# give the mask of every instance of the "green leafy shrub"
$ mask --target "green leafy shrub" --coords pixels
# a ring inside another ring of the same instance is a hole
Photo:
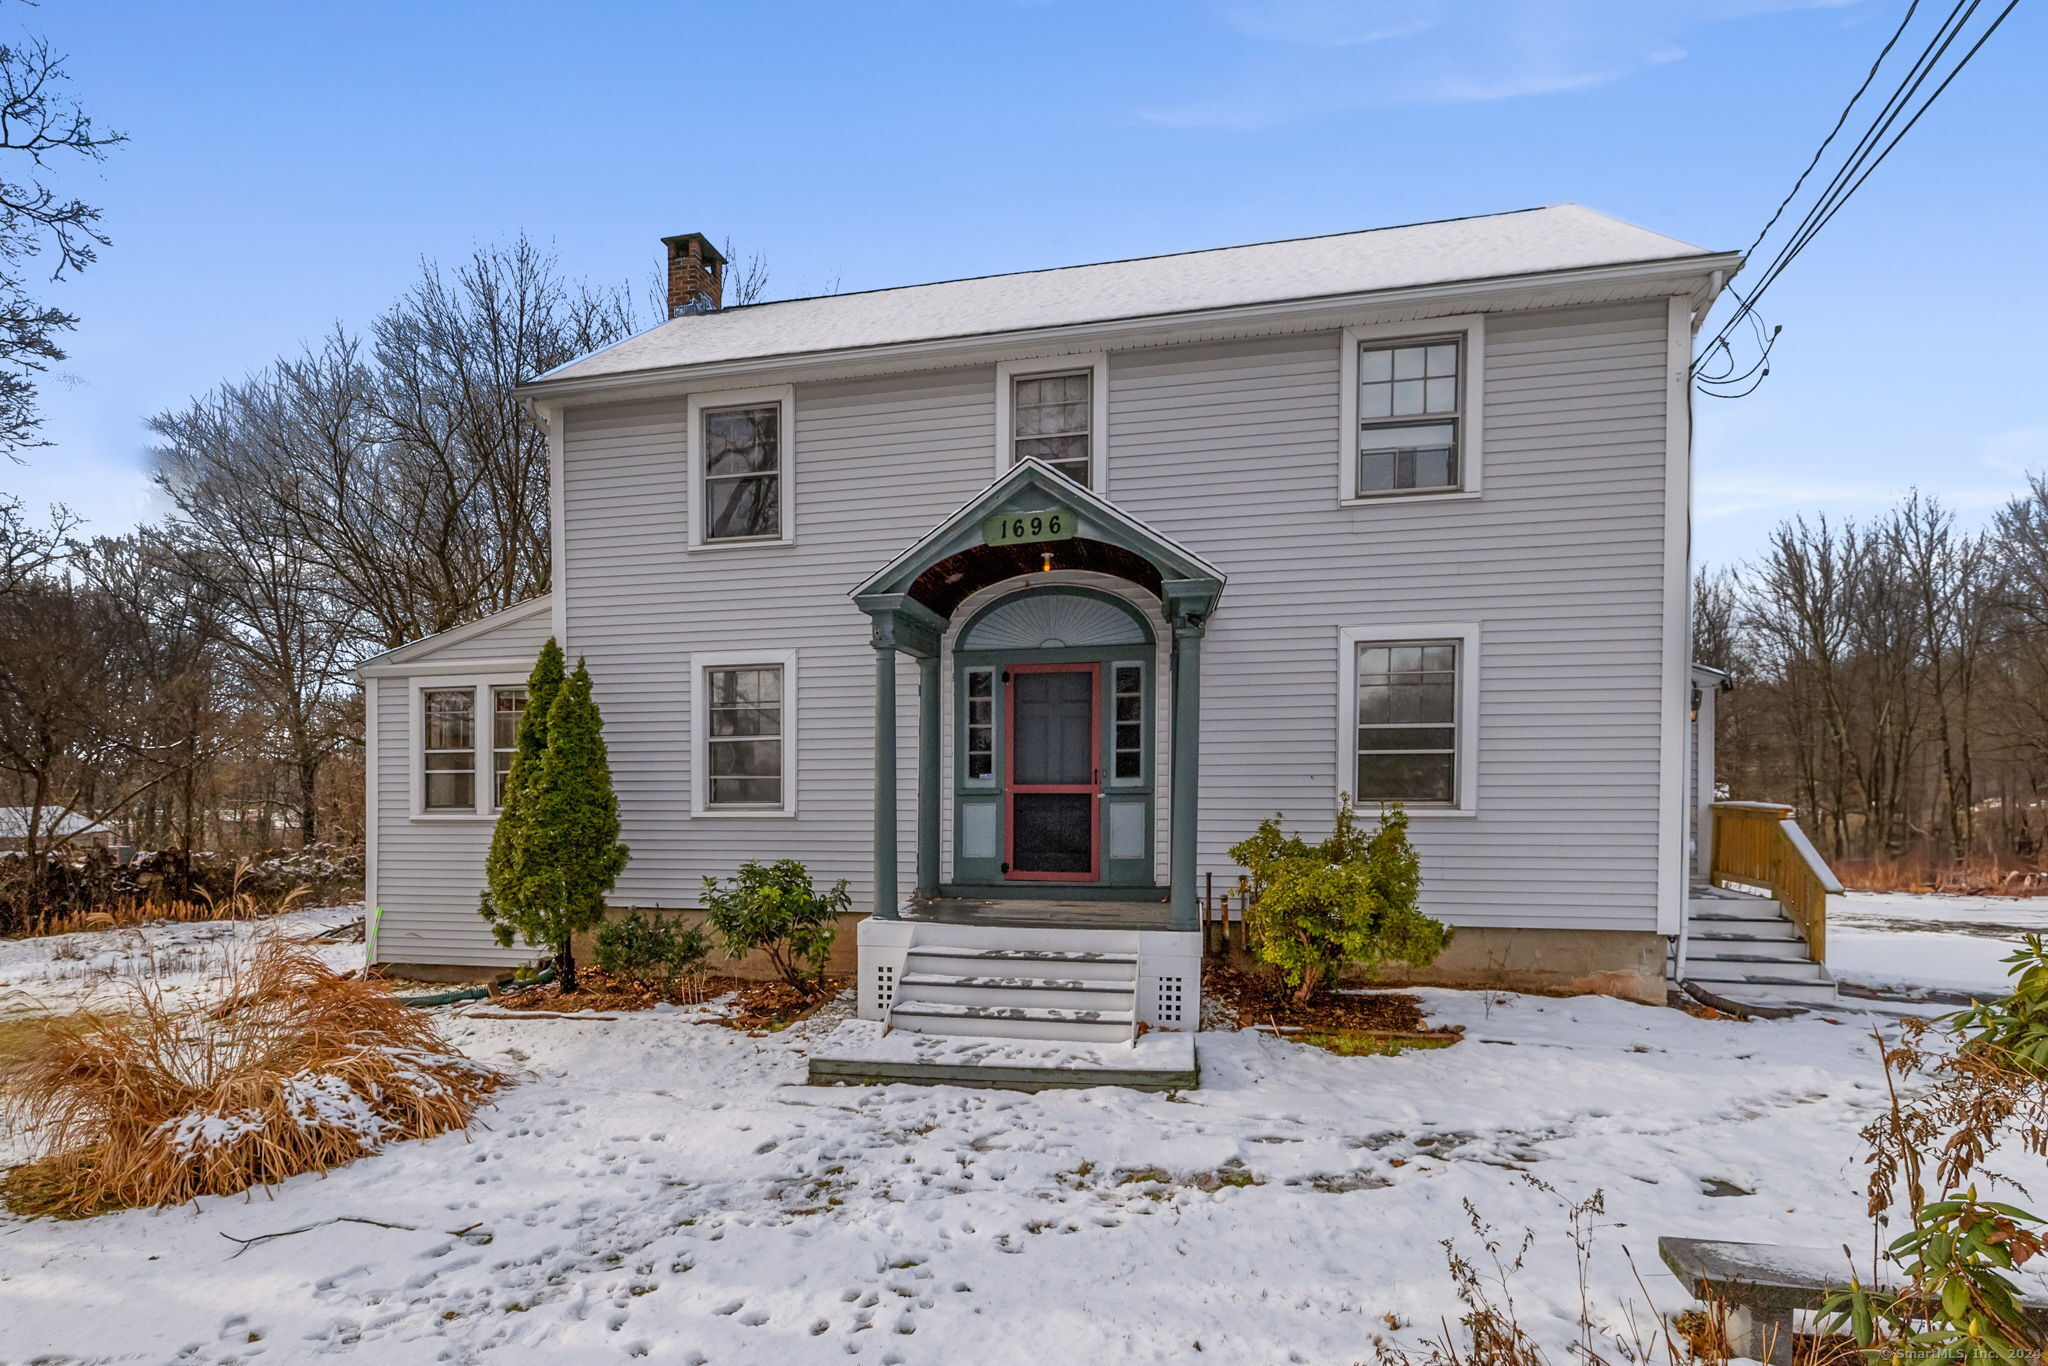
[[[837,931],[837,916],[852,906],[847,882],[842,879],[823,895],[814,890],[807,868],[801,861],[784,859],[767,866],[751,859],[742,864],[729,886],[709,876],[705,880],[706,926],[717,936],[727,954],[737,960],[758,949],[766,955],[782,980],[800,992],[811,993],[818,989]]]
[[[635,911],[623,917],[605,920],[597,929],[594,938],[594,956],[596,965],[607,973],[640,982],[672,983],[677,976],[693,977],[701,973],[711,945],[701,930]]]
[[[1282,830],[1280,813],[1262,823],[1254,835],[1229,851],[1233,860],[1250,871],[1256,892],[1247,916],[1255,953],[1262,961],[1278,966],[1300,1002],[1308,1000],[1334,981],[1345,967],[1354,965],[1373,971],[1387,961],[1422,966],[1434,960],[1450,940],[1451,929],[1416,909],[1421,879],[1418,860],[1407,838],[1407,814],[1397,806],[1385,811],[1377,831],[1366,836],[1348,795],[1341,797],[1332,834],[1316,846]]]

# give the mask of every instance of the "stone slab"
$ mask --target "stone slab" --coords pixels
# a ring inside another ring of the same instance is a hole
[[[1110,1086],[1157,1092],[1193,1089],[1200,1083],[1192,1032],[1149,1032],[1131,1043],[1098,1043],[923,1034],[888,1030],[877,1021],[845,1021],[814,1050],[809,1061],[809,1082],[814,1085],[911,1083],[953,1085],[1030,1091]]]

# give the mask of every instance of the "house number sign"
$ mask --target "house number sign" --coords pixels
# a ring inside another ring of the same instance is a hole
[[[1038,510],[1007,513],[985,519],[983,526],[984,544],[991,546],[1002,546],[1072,538],[1077,535],[1077,518],[1073,509],[1061,506]]]

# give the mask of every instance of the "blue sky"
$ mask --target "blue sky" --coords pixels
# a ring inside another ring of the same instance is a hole
[[[663,234],[700,229],[769,260],[772,296],[877,287],[1575,201],[1710,248],[1742,248],[1778,201],[1903,11],[1905,0],[950,0],[819,3],[206,3],[186,6],[61,0],[0,11],[0,23],[45,33],[65,52],[87,107],[134,138],[97,171],[66,173],[64,187],[104,207],[113,244],[89,272],[46,293],[84,320],[46,397],[52,446],[0,471],[0,490],[69,504],[107,531],[152,514],[143,419],[343,323],[361,324],[408,284],[422,255],[451,258],[524,230],[554,247],[571,273],[643,283]],[[1771,294],[1765,312],[1786,327],[1772,378],[1745,401],[1700,400],[1696,545],[1716,562],[1751,554],[1770,524],[1793,511],[1868,512],[1915,483],[1975,518],[2048,466],[2041,234],[2048,107],[2036,97],[2048,12],[2025,5]]]

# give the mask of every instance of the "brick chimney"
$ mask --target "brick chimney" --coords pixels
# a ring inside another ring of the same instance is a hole
[[[723,269],[726,259],[701,232],[662,238],[667,250],[667,284],[669,317],[718,311],[722,305]]]

